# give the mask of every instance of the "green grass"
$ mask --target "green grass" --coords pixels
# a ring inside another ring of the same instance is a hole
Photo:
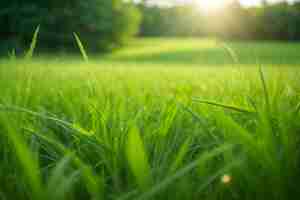
[[[0,199],[115,199],[205,199],[209,200],[222,199],[296,199],[300,196],[298,188],[300,181],[299,159],[300,103],[300,74],[298,53],[300,49],[300,44],[269,42],[230,42],[225,45],[213,40],[181,39],[142,39],[135,41],[128,47],[108,55],[99,57],[91,56],[88,63],[80,58],[69,56],[47,56],[26,60],[2,59],[0,65]],[[232,178],[229,183],[222,182],[224,174]]]
[[[300,43],[268,42],[269,41],[249,42],[227,42],[225,43],[221,41],[210,39],[175,39],[166,38],[164,39],[148,39],[138,40],[131,43],[131,47],[121,50],[110,57],[112,61],[120,61],[128,63],[141,64],[161,64],[173,67],[174,66],[193,66],[198,65],[211,66],[221,66],[232,65],[233,59],[227,49],[231,49],[236,55],[239,65],[252,65],[257,63],[269,65],[300,65],[300,57],[299,53]]]

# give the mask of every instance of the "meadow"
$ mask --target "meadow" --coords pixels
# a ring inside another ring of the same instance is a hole
[[[24,59],[4,58],[0,60],[0,199],[26,199],[30,200],[49,199],[106,199],[117,200],[134,199],[145,200],[188,199],[223,200],[236,199],[250,200],[257,199],[271,199],[282,200],[299,198],[300,170],[299,134],[300,130],[300,43],[288,43],[267,41],[251,42],[223,42],[212,39],[147,38],[135,40],[127,47],[104,56],[91,55],[88,63],[79,57],[62,54],[58,56],[48,56],[42,55]]]

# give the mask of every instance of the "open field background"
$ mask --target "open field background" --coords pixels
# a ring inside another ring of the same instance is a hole
[[[98,58],[94,57],[87,63],[71,56],[43,57],[24,60],[4,59],[0,60],[0,148],[1,154],[0,173],[0,199],[6,199],[250,199],[294,199],[299,196],[298,187],[300,183],[299,160],[300,58],[300,44],[294,43],[266,42],[230,42],[225,44],[214,40],[182,39],[150,39],[135,40],[128,48]]]
[[[243,41],[239,42],[226,42],[213,39],[204,39],[186,38],[182,39],[176,38],[152,38],[148,39],[141,39],[133,41],[129,47],[119,51],[111,56],[109,56],[112,61],[119,61],[131,63],[160,65],[177,66],[201,66],[201,67],[217,65],[218,66],[231,65],[234,63],[241,65],[255,65],[259,64],[268,65],[299,65],[299,52],[300,44],[296,42],[251,41],[247,42]]]

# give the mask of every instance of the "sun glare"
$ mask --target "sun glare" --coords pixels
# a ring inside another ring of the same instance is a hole
[[[226,5],[227,4],[233,1],[234,0],[196,0],[196,1],[199,6],[200,10],[206,13],[216,12],[221,9],[225,7]],[[242,6],[246,6],[246,7],[258,5],[263,1],[260,0],[239,0]],[[272,0],[274,1],[269,0],[270,2],[274,2],[279,0]]]
[[[197,3],[198,1],[199,9],[200,7],[201,11],[203,11],[207,13],[213,12],[223,8],[228,1],[224,0],[198,0]]]

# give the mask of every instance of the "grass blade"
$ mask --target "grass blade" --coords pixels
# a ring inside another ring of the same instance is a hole
[[[198,99],[194,98],[193,101],[204,104],[213,105],[213,106],[222,107],[222,108],[238,112],[249,114],[256,114],[256,112],[252,111],[246,109],[233,106],[226,105],[214,102],[203,100]]]
[[[175,159],[171,165],[170,169],[170,173],[172,173],[176,171],[181,165],[186,154],[188,153],[190,144],[191,144],[191,137],[189,137],[181,146],[178,153],[177,154],[177,155]]]
[[[126,146],[126,155],[130,169],[131,169],[132,173],[136,179],[136,181],[138,185],[142,190],[146,190],[150,185],[152,181],[150,167],[147,156],[142,139],[140,135],[140,133],[137,127],[134,127],[129,131]]]
[[[259,67],[259,71],[260,77],[262,83],[264,95],[266,104],[268,110],[267,110],[269,113],[270,109],[270,102],[268,90],[264,74],[262,68],[263,67]]]
[[[219,44],[221,45],[220,46],[227,52],[234,62],[235,64],[239,63],[238,57],[236,53],[230,46],[223,42]]]
[[[16,50],[14,49],[12,49],[11,52],[9,52],[8,56],[9,54],[9,60],[14,61],[15,61],[17,57],[16,54]]]
[[[83,58],[85,62],[88,62],[89,60],[88,56],[82,42],[81,41],[79,36],[74,32],[73,34],[75,38],[77,44]]]
[[[40,24],[36,29],[33,36],[30,46],[30,47],[25,56],[25,59],[31,59],[33,56],[34,51],[36,47],[37,41],[38,36],[40,28]]]
[[[34,153],[30,150],[23,137],[19,134],[17,129],[18,125],[10,123],[11,119],[10,121],[7,117],[4,121],[6,125],[5,128],[6,128],[7,136],[13,146],[16,157],[22,168],[24,175],[25,175],[27,184],[28,184],[31,191],[31,198],[35,200],[42,199],[43,197],[43,187],[42,185],[40,173],[38,161],[34,155]]]
[[[58,162],[58,163],[52,172],[52,173],[48,181],[48,190],[51,191],[55,191],[55,189],[57,185],[60,181],[63,176],[64,178],[64,174],[67,167],[70,163],[72,158],[71,159],[71,155],[66,155],[62,160]]]
[[[103,199],[104,184],[103,177],[97,176],[96,175],[91,167],[82,161],[78,156],[74,155],[72,158],[73,163],[80,169],[81,175],[85,183],[85,185],[89,193],[93,198],[94,199],[99,199],[99,200]],[[65,155],[72,155],[72,152],[62,144],[54,139],[51,138],[45,135],[34,132],[31,132],[41,139],[48,143],[57,147],[60,152],[61,152]]]
[[[65,199],[67,192],[71,190],[72,186],[74,186],[79,175],[79,170],[77,170],[71,173],[71,175],[65,175],[67,169],[70,165],[72,158],[73,155],[66,155],[56,166],[53,170],[50,177],[48,181],[47,188],[49,195],[56,198],[57,199]]]
[[[159,131],[159,133],[163,136],[167,136],[173,124],[178,110],[177,109],[177,104],[173,103],[167,104],[164,110],[164,119],[161,124]]]
[[[229,140],[236,144],[241,144],[248,148],[249,149],[253,148],[254,151],[255,147],[255,139],[253,135],[247,130],[239,124],[231,117],[227,115],[223,112],[217,112],[216,115],[217,123],[222,127],[225,132],[226,135],[225,136],[226,140]]]

